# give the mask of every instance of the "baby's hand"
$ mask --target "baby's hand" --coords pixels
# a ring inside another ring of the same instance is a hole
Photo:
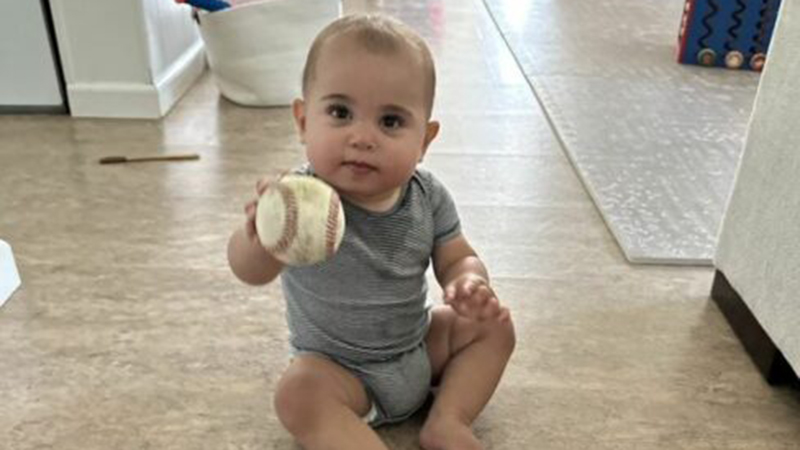
[[[247,219],[246,220],[245,229],[248,237],[251,241],[260,245],[255,225],[257,205],[259,200],[269,185],[282,177],[287,172],[283,172],[278,176],[268,176],[261,179],[256,183],[256,197],[247,203],[244,208]]]
[[[453,280],[444,288],[444,303],[450,305],[459,315],[476,320],[497,319],[502,321],[508,319],[509,315],[508,309],[501,306],[494,292],[485,278],[477,275],[467,273]]]

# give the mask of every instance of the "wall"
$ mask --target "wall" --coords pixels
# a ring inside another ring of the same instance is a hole
[[[0,109],[13,111],[40,110],[46,111],[63,109],[63,103],[56,68],[41,5],[39,0],[0,0],[0,68]]]
[[[50,0],[72,115],[77,116],[106,117],[154,118],[163,116],[204,69],[204,57],[199,36],[186,6],[163,0],[108,0],[88,2],[84,0]]]
[[[157,0],[143,0],[144,14],[147,31],[151,76],[160,93],[161,110],[168,109],[191,85],[205,66],[204,48],[196,25],[192,18],[189,6],[177,5],[173,1]]]
[[[158,81],[167,72],[172,62],[178,60],[184,52],[188,50],[198,43],[199,38],[197,28],[191,16],[189,7],[177,5],[171,0],[143,0],[144,12],[148,35],[148,43],[151,59],[152,77]]]
[[[800,11],[795,0],[784,0],[777,27],[771,46],[767,65],[761,79],[745,147],[732,194],[723,222],[715,260],[715,264],[725,275],[796,372],[800,374],[800,134],[797,129],[800,122],[800,53],[796,48],[800,40]]]

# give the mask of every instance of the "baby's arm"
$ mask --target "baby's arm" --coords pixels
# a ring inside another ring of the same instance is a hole
[[[228,260],[233,273],[243,282],[253,285],[261,285],[269,283],[276,278],[283,268],[283,264],[266,251],[260,242],[255,228],[256,199],[248,203],[245,208],[247,219],[245,225],[234,232],[229,240],[228,249]],[[268,181],[266,179],[258,182],[256,190],[259,196],[263,193]]]
[[[494,318],[504,320],[509,317],[508,309],[501,306],[490,284],[488,273],[484,265],[463,235],[459,235],[434,249],[433,262],[435,274],[444,292],[444,302],[452,306],[457,313],[463,316],[479,320]]]

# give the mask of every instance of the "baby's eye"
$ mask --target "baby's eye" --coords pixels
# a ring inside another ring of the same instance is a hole
[[[338,104],[332,104],[326,108],[327,114],[335,119],[340,120],[347,120],[352,118],[352,114],[349,108],[346,106]]]
[[[398,115],[385,115],[380,120],[381,126],[387,129],[394,130],[401,128],[404,124],[404,121],[402,117]]]

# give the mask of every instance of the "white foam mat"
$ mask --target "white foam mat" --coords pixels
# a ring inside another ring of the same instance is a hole
[[[540,2],[529,0],[483,0],[547,114],[555,132],[610,229],[629,260],[634,263],[711,264],[723,211],[732,185],[756,91],[759,75],[752,72],[738,72],[677,64],[675,50],[683,0],[578,2],[563,0]]]

